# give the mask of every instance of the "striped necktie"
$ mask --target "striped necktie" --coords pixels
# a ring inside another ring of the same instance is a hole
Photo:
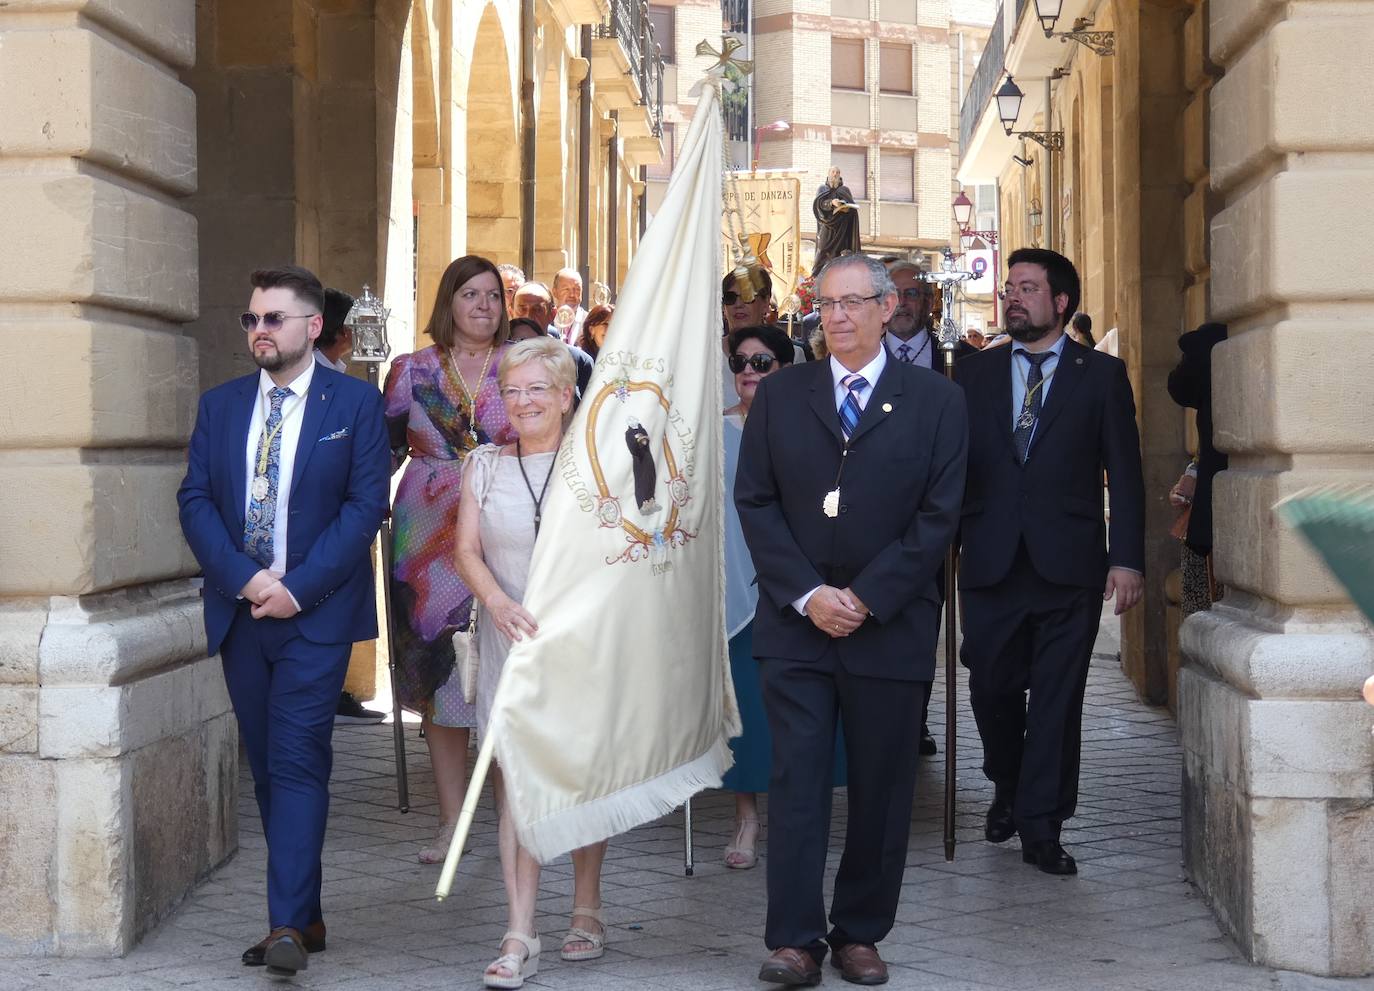
[[[841,384],[845,386],[848,391],[839,409],[839,415],[844,436],[847,442],[857,427],[862,413],[862,408],[859,401],[859,393],[867,387],[868,383],[861,375],[854,373],[842,379]]]

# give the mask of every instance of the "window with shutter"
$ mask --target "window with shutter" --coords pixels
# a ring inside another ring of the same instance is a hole
[[[864,55],[864,43],[862,39],[832,38],[831,42],[832,50],[831,64],[832,80],[832,89],[865,90]]]
[[[914,202],[914,160],[912,151],[893,151],[883,150],[880,159],[880,199],[889,202]]]
[[[913,49],[911,45],[883,43],[880,47],[880,91],[885,93],[904,94],[909,95],[913,93]]]
[[[675,64],[675,8],[650,4],[648,10],[655,44],[660,48],[662,58],[665,64]]]

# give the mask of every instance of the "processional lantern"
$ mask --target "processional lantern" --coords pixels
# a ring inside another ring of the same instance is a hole
[[[356,299],[344,322],[352,334],[353,346],[352,361],[379,365],[388,359],[390,351],[386,328],[391,310],[376,296],[372,293],[368,285],[364,283],[362,295]]]

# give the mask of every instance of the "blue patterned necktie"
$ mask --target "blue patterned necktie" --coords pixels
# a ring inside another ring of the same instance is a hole
[[[278,387],[269,392],[271,407],[258,444],[254,476],[250,481],[250,501],[245,520],[244,541],[244,553],[268,569],[274,561],[274,531],[279,477],[283,403],[292,393],[291,389]],[[266,479],[265,491],[257,480],[259,476]],[[266,445],[266,461],[263,467],[264,447]]]
[[[859,403],[859,394],[868,384],[861,375],[856,373],[846,376],[841,382],[848,390],[839,410],[839,414],[843,433],[846,441],[850,439],[860,420],[862,409]]]
[[[1032,437],[1042,407],[1043,377],[1041,364],[1055,352],[1046,352],[1035,354],[1019,350],[1013,357],[1013,361],[1018,354],[1028,360],[1030,367],[1025,382],[1026,391],[1013,434],[1013,438],[1019,462],[1024,465],[1027,460]]]

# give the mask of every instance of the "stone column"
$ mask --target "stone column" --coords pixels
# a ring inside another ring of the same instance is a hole
[[[1178,360],[1177,339],[1183,328],[1183,289],[1185,277],[1182,231],[1185,188],[1182,142],[1158,136],[1176,134],[1188,99],[1183,80],[1183,27],[1191,5],[1175,0],[1145,0],[1116,6],[1114,76],[1116,154],[1115,158],[1116,306],[1122,357],[1130,373],[1140,425],[1146,501],[1146,581],[1143,602],[1121,618],[1123,667],[1145,700],[1160,705],[1168,699],[1168,675],[1165,576],[1179,565],[1177,542],[1166,535],[1175,513],[1163,497],[1184,468],[1182,411],[1167,394],[1166,376]]]
[[[6,523],[0,532],[0,954],[120,954],[236,845],[236,733],[217,662],[205,658],[195,563],[179,537],[175,500],[197,393],[196,348],[180,331],[198,309],[197,225],[180,203],[197,185],[196,97],[176,77],[195,59],[193,0],[130,3],[20,0],[7,5],[0,26],[0,210],[8,220],[10,250],[0,274],[0,322],[8,367],[0,402],[0,484],[7,497]]]
[[[1374,763],[1369,710],[1358,701],[1359,685],[1374,668],[1374,640],[1326,571],[1271,511],[1276,500],[1312,484],[1370,477],[1374,451],[1369,382],[1374,379],[1374,294],[1370,281],[1370,190],[1374,188],[1374,134],[1367,125],[1374,102],[1365,83],[1374,42],[1374,12],[1365,6],[1211,2],[1210,53],[1226,74],[1211,90],[1211,182],[1222,208],[1211,225],[1212,316],[1229,324],[1230,338],[1213,357],[1214,400],[1218,445],[1230,453],[1230,470],[1218,476],[1215,494],[1216,564],[1227,598],[1183,623],[1180,717],[1184,746],[1184,845],[1187,868],[1227,929],[1256,963],[1321,974],[1352,975],[1374,971],[1374,905],[1369,896],[1374,856]]]

